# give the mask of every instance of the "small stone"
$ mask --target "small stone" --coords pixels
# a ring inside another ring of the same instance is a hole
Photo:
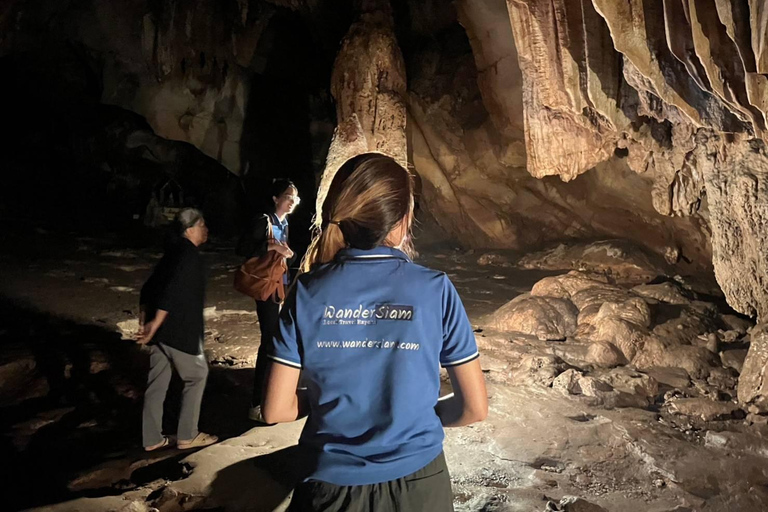
[[[749,413],[746,417],[747,423],[751,425],[759,425],[763,426],[768,425],[768,416],[759,414]]]
[[[708,431],[705,435],[705,445],[710,447],[721,448],[725,448],[728,444],[729,438],[721,432]]]
[[[562,498],[559,504],[560,508],[563,512],[608,512],[605,508],[587,501],[579,497],[567,496]]]

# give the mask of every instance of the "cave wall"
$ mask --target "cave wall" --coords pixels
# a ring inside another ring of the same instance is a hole
[[[765,259],[759,230],[766,218],[763,181],[766,116],[766,78],[763,73],[766,32],[763,3],[719,0],[689,0],[680,2],[591,0],[506,0],[525,84],[523,98],[529,173],[535,176],[556,175],[567,181],[610,159],[617,149],[626,150],[629,168],[651,179],[653,207],[661,214],[679,216],[701,215],[711,226],[715,274],[730,304],[739,311],[763,318],[768,307],[764,294]]]
[[[605,145],[604,151],[575,138],[580,130],[568,118],[549,106],[543,113],[527,108],[530,95],[536,92],[525,79],[543,86],[546,76],[527,77],[523,72],[525,55],[519,55],[506,1],[462,0],[449,7],[432,4],[442,23],[420,24],[420,14],[409,4],[400,7],[398,38],[405,55],[408,78],[408,115],[409,159],[420,179],[423,205],[443,228],[466,246],[528,249],[566,238],[589,238],[614,237],[631,239],[683,264],[689,270],[711,268],[710,230],[705,211],[697,209],[702,200],[696,186],[703,187],[703,180],[687,180],[687,173],[677,180],[683,183],[660,210],[656,198],[668,194],[667,187],[658,192],[654,172],[633,172],[626,144]],[[533,149],[555,162],[560,151],[569,154],[563,164],[564,176],[554,172],[536,172],[538,159],[530,157],[531,138],[542,137],[542,146]],[[660,140],[652,139],[660,152],[671,144],[671,128],[659,121],[644,129]],[[614,91],[621,87],[620,59],[608,37],[599,42],[612,53],[605,59],[619,71],[612,82]],[[540,128],[532,128],[530,116],[549,116],[564,125],[554,128],[539,122]],[[672,211],[672,205],[692,212],[684,216]],[[695,190],[695,197],[688,200],[682,191]],[[627,117],[619,112],[614,117],[617,124]],[[578,162],[589,162],[587,167],[576,172]],[[562,101],[569,100],[569,94],[559,94]],[[587,120],[582,128],[592,130]],[[548,39],[540,34],[536,41]]]
[[[236,173],[240,170],[239,138],[242,127],[246,98],[248,67],[259,64],[255,54],[259,38],[274,12],[270,5],[255,4],[253,8],[246,2],[215,2],[202,9],[194,1],[129,3],[93,0],[86,2],[16,2],[6,16],[13,20],[14,34],[3,41],[2,53],[45,49],[73,40],[87,48],[99,62],[102,87],[101,102],[127,108],[145,117],[155,132],[162,137],[191,143]]]
[[[761,226],[764,219],[763,159],[768,97],[765,7],[756,1],[692,0],[661,2],[654,0],[459,0],[455,1],[357,0],[353,2],[228,0],[200,6],[198,2],[138,2],[14,0],[0,7],[0,56],[57,54],[52,47],[76,48],[72,62],[92,75],[80,87],[102,104],[118,106],[144,117],[159,138],[189,143],[235,174],[277,175],[280,162],[258,155],[265,126],[250,128],[261,79],[275,69],[293,83],[302,80],[274,63],[290,58],[274,49],[281,44],[275,32],[297,31],[318,58],[295,63],[298,68],[313,62],[328,75],[324,86],[311,86],[307,106],[287,111],[285,118],[300,118],[310,133],[295,154],[306,154],[311,170],[303,189],[311,188],[313,173],[325,169],[317,204],[336,168],[348,157],[367,150],[384,152],[411,166],[418,179],[421,203],[447,233],[465,246],[526,249],[564,238],[620,237],[635,240],[661,253],[700,269],[712,266],[730,302],[741,312],[764,315],[761,279],[749,282],[741,276],[763,273]],[[66,71],[69,61],[61,58],[57,69]],[[300,22],[276,23],[290,15]],[[323,112],[333,99],[336,112]]]
[[[158,136],[192,144],[235,174],[240,174],[248,165],[241,152],[241,143],[253,78],[264,74],[274,56],[275,32],[288,29],[300,40],[310,40],[305,46],[319,66],[328,67],[331,60],[324,53],[328,38],[338,33],[337,23],[344,23],[348,17],[342,15],[323,30],[314,30],[305,22],[313,17],[328,19],[327,11],[298,3],[231,0],[204,3],[188,0],[173,2],[144,1],[138,2],[114,2],[99,0],[50,2],[46,1],[11,0],[0,11],[0,28],[4,29],[0,41],[0,55],[35,52],[44,53],[61,45],[74,44],[82,46],[94,61],[94,73],[99,75],[102,103],[119,106],[143,116]],[[291,25],[283,22],[286,18],[293,20]],[[314,37],[322,44],[313,45]]]

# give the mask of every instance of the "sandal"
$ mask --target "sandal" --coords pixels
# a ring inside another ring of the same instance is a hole
[[[155,445],[144,447],[145,451],[149,452],[161,449],[168,447],[172,445],[172,439],[168,436],[164,436],[162,441]]]
[[[183,450],[187,449],[203,447],[211,445],[219,441],[217,436],[204,433],[200,432],[194,439],[186,441],[179,441],[177,444],[177,448]]]

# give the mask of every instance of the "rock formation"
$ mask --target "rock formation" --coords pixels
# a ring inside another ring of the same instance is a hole
[[[761,316],[767,304],[762,283],[767,268],[758,231],[765,221],[764,159],[763,144],[766,123],[765,78],[760,72],[765,26],[760,22],[764,7],[756,3],[695,0],[676,2],[585,0],[577,2],[507,1],[524,83],[523,107],[526,126],[527,169],[533,176],[557,175],[568,181],[612,156],[617,149],[627,149],[630,168],[653,179],[653,205],[663,215],[692,215],[700,208],[705,195],[712,229],[713,258],[717,278],[731,305],[743,313]]]
[[[329,187],[338,168],[351,157],[368,152],[377,152],[391,156],[403,165],[407,165],[407,155],[405,129],[405,106],[404,102],[406,85],[405,68],[395,35],[391,9],[388,0],[367,0],[362,3],[359,18],[350,28],[343,41],[335,62],[331,79],[331,91],[336,103],[337,122],[317,196],[317,212],[321,210]]]

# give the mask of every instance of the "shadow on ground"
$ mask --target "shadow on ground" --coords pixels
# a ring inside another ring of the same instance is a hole
[[[314,468],[315,462],[307,453],[298,446],[292,446],[275,452],[244,460],[220,470],[211,485],[211,492],[208,498],[208,504],[228,510],[248,510],[254,512],[272,512],[285,500],[288,495]]]
[[[148,354],[133,342],[121,340],[119,335],[105,326],[82,323],[54,316],[13,299],[0,297],[0,473],[0,488],[4,510],[14,510],[60,502],[78,497],[116,495],[157,479],[178,480],[186,474],[180,461],[187,453],[174,450],[147,455],[141,447],[141,407],[148,366]],[[199,428],[225,438],[239,435],[254,426],[245,418],[253,370],[211,369]],[[164,421],[166,433],[175,433],[182,383],[174,376],[168,396]]]

